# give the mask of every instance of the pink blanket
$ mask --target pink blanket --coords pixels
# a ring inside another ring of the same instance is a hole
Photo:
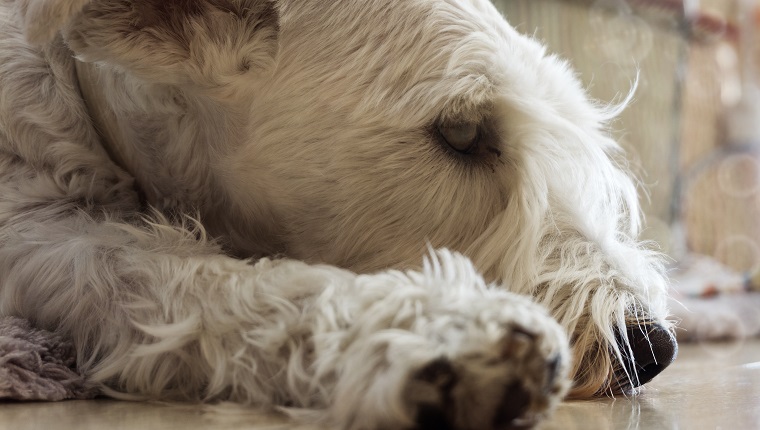
[[[72,344],[53,333],[35,329],[25,320],[12,317],[2,317],[0,321],[0,400],[23,400],[56,401],[68,399],[84,399],[93,398],[97,393],[97,388],[87,383],[85,378],[76,371],[76,357]]]

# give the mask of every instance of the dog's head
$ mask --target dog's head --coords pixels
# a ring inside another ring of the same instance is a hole
[[[276,252],[313,262],[326,262],[361,271],[418,264],[428,245],[457,249],[471,257],[488,278],[542,301],[569,331],[576,351],[576,395],[590,395],[609,390],[625,391],[656,374],[675,354],[666,322],[665,283],[659,258],[637,241],[640,214],[635,183],[627,172],[617,144],[607,135],[606,124],[619,110],[591,101],[566,62],[546,52],[541,44],[514,31],[487,0],[335,0],[166,0],[22,0],[30,39],[41,41],[54,36],[50,26],[34,25],[41,17],[61,25],[66,42],[82,61],[95,63],[128,82],[98,90],[117,103],[125,103],[124,93],[149,99],[170,90],[175,109],[131,117],[177,122],[179,106],[188,137],[207,159],[202,169],[184,167],[213,189],[213,198],[196,202],[237,253]],[[641,339],[651,339],[657,351],[648,371],[634,369],[629,358],[651,350]],[[134,172],[151,160],[136,160],[124,167]],[[136,103],[129,109],[145,109],[156,104]],[[160,189],[163,184],[142,183],[143,187]],[[147,128],[132,118],[131,128]],[[150,176],[135,174],[143,182],[151,182]],[[189,189],[190,178],[178,181]]]

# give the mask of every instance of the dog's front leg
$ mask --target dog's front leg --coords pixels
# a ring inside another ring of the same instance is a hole
[[[75,340],[81,368],[112,395],[129,394],[160,399],[226,400],[255,405],[287,405],[320,409],[333,426],[352,429],[401,428],[405,427],[475,429],[499,428],[513,420],[538,418],[562,397],[567,385],[568,353],[563,332],[544,311],[526,299],[486,286],[465,258],[441,252],[423,272],[390,272],[361,276],[330,266],[313,266],[290,260],[261,260],[255,264],[222,256],[214,245],[197,238],[202,231],[162,223],[98,221],[87,215],[75,213],[41,222],[33,215],[0,229],[0,272],[3,276],[0,293],[1,314],[25,316],[39,326],[62,332]]]

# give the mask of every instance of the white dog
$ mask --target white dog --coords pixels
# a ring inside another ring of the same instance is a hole
[[[79,368],[111,396],[209,401],[319,409],[325,422],[343,429],[412,428],[491,429],[535,422],[566,394],[572,376],[572,396],[631,391],[667,366],[675,354],[665,303],[665,282],[657,255],[636,241],[640,214],[635,187],[604,124],[618,112],[590,101],[565,62],[547,54],[540,44],[515,32],[487,0],[0,0],[0,315],[16,315],[72,338],[77,348]]]

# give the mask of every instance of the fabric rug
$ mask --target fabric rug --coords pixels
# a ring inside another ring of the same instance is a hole
[[[29,322],[23,319],[12,317],[1,317],[0,322],[0,400],[47,401],[56,401],[70,399],[89,399],[98,395],[98,390],[87,382],[83,376],[77,373],[75,351],[72,344],[53,333],[33,328]]]

